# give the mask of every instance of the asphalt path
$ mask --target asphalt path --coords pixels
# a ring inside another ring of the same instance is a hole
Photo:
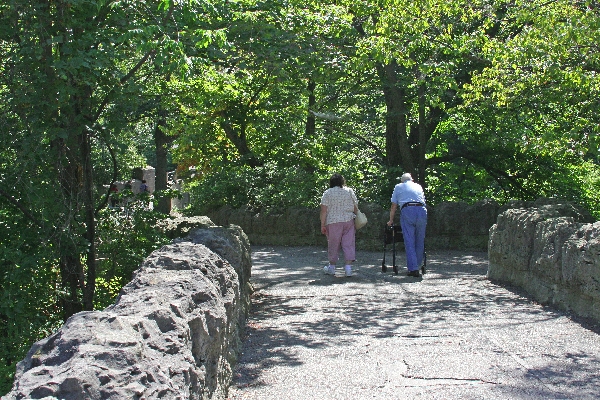
[[[353,277],[344,277],[342,265],[338,265],[336,276],[325,275],[322,267],[328,263],[326,249],[313,247],[253,247],[253,265],[251,281],[255,288],[242,351],[234,372],[234,381],[229,393],[230,399],[563,399],[600,399],[600,329],[593,323],[536,303],[517,289],[491,282],[486,278],[487,253],[429,252],[427,259],[428,272],[422,279],[405,276],[404,253],[398,253],[399,274],[395,275],[390,267],[384,274],[381,267],[383,252],[358,252]]]

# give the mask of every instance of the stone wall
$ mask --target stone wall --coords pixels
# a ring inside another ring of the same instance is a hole
[[[489,262],[488,277],[492,280],[504,282],[523,288],[539,302],[552,305],[564,310],[571,311],[578,315],[600,321],[600,222],[594,222],[591,216],[584,210],[572,204],[566,203],[549,203],[542,201],[530,205],[508,209],[499,216],[496,224],[491,228],[488,252]]]
[[[13,390],[2,399],[8,400],[28,398],[100,399],[224,399],[227,395],[249,305],[251,262],[248,239],[239,227],[218,228],[208,219],[190,220],[182,230],[177,222],[172,224],[173,237],[183,232],[190,234],[152,253],[134,274],[132,281],[123,288],[115,304],[102,311],[82,312],[71,317],[56,333],[34,344],[25,358],[18,364]]]
[[[310,245],[327,247],[326,238],[320,232],[319,209],[291,208],[279,213],[254,213],[244,210],[225,207],[208,214],[211,220],[220,225],[234,224],[241,226],[253,245],[280,245],[293,246]],[[428,207],[428,220],[426,244],[428,249],[486,250],[489,236],[489,229],[495,222],[501,207],[493,201],[483,201],[470,205],[462,202],[450,203],[442,203],[434,207]],[[367,225],[357,232],[356,244],[359,250],[383,251],[383,237],[386,224],[389,219],[389,208],[384,208],[376,204],[364,203],[359,207],[367,216],[369,221]],[[398,214],[394,220],[398,221]]]

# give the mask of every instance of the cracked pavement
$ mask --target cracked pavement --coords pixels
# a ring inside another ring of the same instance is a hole
[[[406,277],[403,251],[396,255],[401,274],[394,275],[390,266],[391,254],[387,252],[388,272],[382,273],[383,252],[358,252],[354,268],[355,276],[346,278],[340,262],[335,277],[323,274],[323,266],[327,264],[327,249],[315,247],[285,247],[253,246],[252,283],[255,289],[241,354],[235,369],[228,399],[596,399],[600,397],[600,328],[597,324],[536,303],[518,289],[494,283],[486,279],[487,253],[428,251],[427,274],[422,278]]]

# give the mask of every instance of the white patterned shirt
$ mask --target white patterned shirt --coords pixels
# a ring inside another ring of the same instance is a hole
[[[342,188],[337,186],[332,188],[327,189],[324,193],[321,200],[321,204],[327,207],[326,225],[341,222],[346,222],[355,218],[354,209],[355,204],[357,204],[357,199],[353,189],[345,186]]]

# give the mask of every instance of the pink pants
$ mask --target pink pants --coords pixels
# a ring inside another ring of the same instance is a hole
[[[343,250],[346,263],[350,262],[355,260],[355,232],[354,219],[347,222],[340,222],[327,225],[328,253],[328,257],[330,265],[334,265],[338,262],[340,246]]]

